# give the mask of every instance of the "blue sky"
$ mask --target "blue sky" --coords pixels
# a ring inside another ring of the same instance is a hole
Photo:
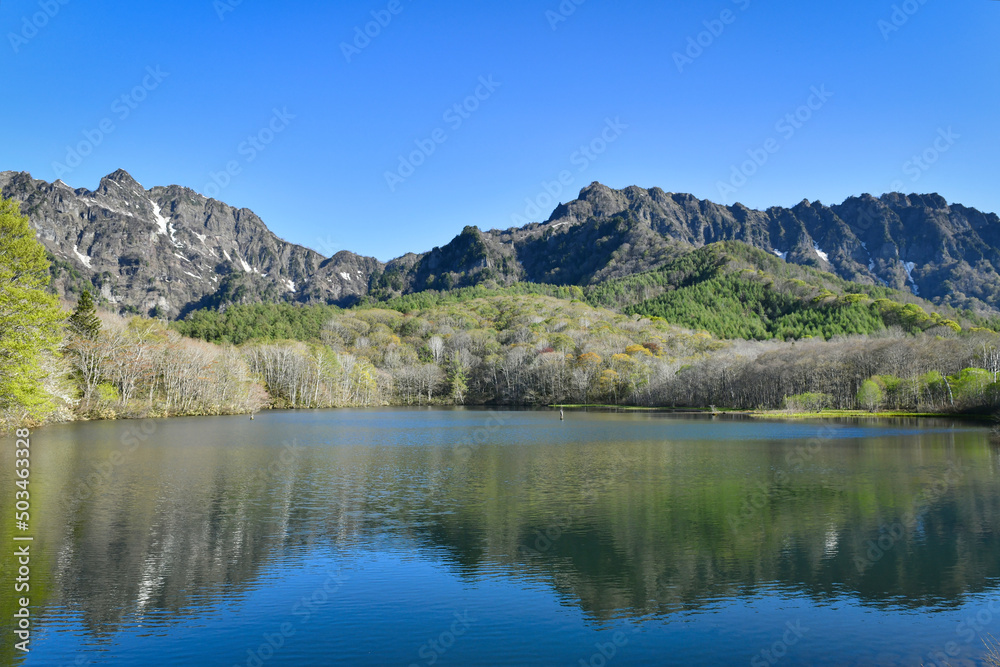
[[[179,184],[258,213],[277,235],[328,254],[345,249],[384,259],[445,244],[466,225],[498,229],[548,217],[555,201],[568,201],[593,180],[616,188],[636,184],[759,208],[816,199],[831,204],[863,192],[938,192],[950,201],[1000,212],[998,107],[1000,3],[988,0],[847,0],[837,3],[766,3],[761,0],[684,1],[514,0],[482,3],[416,0],[329,1],[175,0],[169,3],[87,3],[80,0],[6,0],[0,6],[4,37],[0,69],[9,98],[0,110],[5,130],[0,170],[30,171],[34,177],[94,189],[102,176],[123,167],[146,186]]]

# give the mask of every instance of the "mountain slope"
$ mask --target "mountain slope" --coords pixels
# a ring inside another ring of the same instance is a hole
[[[232,303],[274,302],[315,303],[349,306],[363,300],[383,300],[427,290],[444,290],[481,285],[492,289],[524,282],[590,286],[652,270],[704,246],[721,241],[740,241],[771,254],[775,261],[818,269],[862,285],[909,291],[934,303],[996,316],[1000,306],[1000,218],[948,202],[938,195],[862,195],[835,206],[805,201],[789,209],[751,210],[741,205],[723,206],[688,195],[636,187],[614,190],[596,182],[582,190],[578,199],[557,207],[548,221],[519,228],[484,231],[468,226],[447,246],[383,262],[344,251],[331,258],[277,238],[251,210],[234,208],[179,186],[144,188],[122,170],[103,178],[95,192],[36,180],[26,173],[0,172],[0,193],[18,200],[54,259],[54,289],[70,297],[88,285],[97,291],[105,305],[119,310],[177,318],[197,308],[220,308]]]
[[[941,196],[888,194],[877,199],[869,195],[852,198],[837,206],[805,201],[790,209],[751,210],[741,205],[722,206],[687,195],[634,187],[616,191],[596,182],[582,191],[578,200],[559,206],[547,222],[518,229],[489,232],[503,242],[513,242],[530,281],[559,282],[568,268],[576,282],[590,283],[651,269],[685,250],[724,240],[738,240],[779,256],[788,262],[818,268],[855,282],[908,290],[939,303],[982,310],[995,310],[1000,304],[1000,217],[957,205],[949,205]],[[563,256],[584,247],[591,251],[586,266],[559,264]]]
[[[913,333],[937,328],[960,331],[959,319],[967,328],[984,322],[966,319],[947,306],[937,306],[912,295],[885,287],[852,283],[810,267],[794,265],[738,241],[723,241],[686,253],[657,270],[605,282],[588,289],[588,299],[594,306],[613,307],[628,314],[662,318],[677,325],[708,331],[719,338],[770,339],[791,339],[872,333],[896,326]]]
[[[471,286],[489,282],[501,285],[510,285],[524,278],[524,272],[518,262],[514,248],[501,242],[494,237],[484,234],[476,227],[466,226],[462,233],[448,244],[421,255],[410,254],[387,263],[383,274],[373,281],[373,297],[382,297],[419,292],[432,289],[445,290]]]
[[[54,185],[33,179],[26,173],[0,172],[0,189],[4,197],[16,198],[56,262],[56,289],[67,295],[89,283],[106,303],[126,312],[157,313],[175,318],[193,307],[240,301],[281,300],[308,302],[350,303],[368,291],[369,277],[383,266],[376,260],[344,252],[328,260],[314,251],[282,241],[249,209],[237,209],[178,186],[145,189],[128,174],[120,170],[104,178],[96,190],[73,189],[58,180]]]

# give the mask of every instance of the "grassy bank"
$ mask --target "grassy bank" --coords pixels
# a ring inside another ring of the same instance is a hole
[[[742,413],[753,417],[791,419],[826,419],[849,418],[949,418],[976,419],[987,419],[984,415],[924,412],[890,411],[879,411],[873,412],[862,410],[826,410],[815,412],[793,412],[781,410],[761,410]]]
[[[626,412],[651,412],[681,414],[707,414],[788,420],[860,418],[876,419],[893,418],[951,418],[986,422],[990,422],[995,418],[990,415],[978,413],[957,413],[898,411],[836,410],[830,409],[812,412],[780,410],[741,410],[725,408],[683,408],[659,407],[643,407],[601,404],[556,404],[548,406],[554,409],[583,410],[587,409],[602,410],[612,410]]]

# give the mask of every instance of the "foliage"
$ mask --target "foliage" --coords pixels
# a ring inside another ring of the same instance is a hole
[[[78,335],[85,338],[92,339],[96,338],[100,332],[101,324],[97,316],[95,306],[89,291],[86,290],[82,292],[76,308],[74,312],[68,319],[68,323],[71,330]]]
[[[909,411],[989,410],[998,407],[1000,362],[997,335],[985,329],[962,330],[955,315],[881,287],[852,284],[811,268],[794,266],[740,243],[720,243],[676,256],[658,270],[584,288],[516,283],[503,287],[485,285],[396,296],[381,302],[371,296],[352,309],[282,303],[244,304],[195,311],[169,326],[141,317],[95,321],[89,291],[82,292],[65,347],[80,397],[79,412],[88,416],[206,414],[253,411],[262,406],[313,408],[394,404],[525,404],[586,403],[639,406],[720,406],[743,409],[785,409],[800,412],[858,408]],[[467,246],[448,248],[478,267],[484,250],[470,232]],[[234,299],[250,298],[235,280],[225,290]]]
[[[230,347],[222,347],[183,338],[157,321],[134,316],[131,321],[106,315],[106,321],[92,338],[71,330],[66,349],[82,399],[77,410],[84,416],[103,418],[119,416],[151,416],[245,413],[266,404],[265,392],[251,372],[243,354]]]
[[[56,351],[64,318],[55,297],[47,291],[50,275],[45,249],[36,239],[27,217],[21,215],[16,201],[0,199],[0,415],[7,413],[14,422],[27,417],[39,418],[53,406],[43,387],[44,376],[43,357]]]
[[[331,306],[313,306],[305,307],[284,303],[259,303],[261,304],[231,306],[222,311],[214,310],[201,310],[192,312],[183,320],[173,323],[172,327],[182,335],[215,343],[240,345],[249,341],[293,340],[319,342],[323,325],[341,309]]]
[[[455,405],[462,405],[465,401],[465,396],[468,390],[466,371],[461,359],[461,354],[457,351],[449,373],[450,394],[450,398]]]
[[[121,400],[121,395],[115,385],[109,382],[103,382],[97,386],[96,396],[99,401],[103,403],[116,403]]]
[[[949,333],[960,333],[963,327],[952,317],[926,311],[919,304],[906,302],[909,297],[888,288],[851,283],[809,267],[793,265],[740,242],[721,242],[679,255],[659,269],[605,282],[587,288],[518,282],[507,287],[480,285],[448,290],[428,290],[400,296],[380,298],[404,287],[387,283],[362,300],[356,310],[389,309],[408,314],[494,297],[534,296],[588,301],[592,306],[617,309],[629,315],[663,319],[675,325],[708,332],[722,339],[789,340],[877,333],[896,326],[912,334],[936,328]],[[223,311],[197,310],[175,326],[181,333],[215,342],[240,344],[249,340],[279,340],[285,338],[316,342],[323,321],[331,313],[328,306],[299,307],[288,305],[233,306]],[[399,267],[394,266],[375,283],[391,282]],[[476,243],[460,250],[476,255],[463,258],[471,262],[479,257]]]
[[[884,399],[884,395],[881,387],[873,380],[866,380],[859,389],[857,397],[858,404],[872,413],[880,407]]]
[[[396,297],[381,301],[370,297],[363,300],[358,308],[385,308],[395,310],[405,314],[425,310],[444,305],[464,303],[472,300],[497,296],[525,296],[529,295],[544,296],[570,300],[581,300],[585,298],[584,290],[577,286],[560,286],[530,283],[517,283],[507,287],[490,287],[480,285],[447,291],[428,290]]]
[[[913,334],[939,326],[957,334],[963,328],[956,321],[936,313],[929,314],[917,304],[903,302],[908,296],[887,288],[851,283],[811,268],[786,263],[778,258],[739,242],[721,242],[684,254],[657,270],[606,282],[588,290],[588,298],[593,305],[621,308],[627,314],[661,317],[677,325],[705,330],[720,338],[765,340],[774,338],[786,340],[876,333],[895,326]]]
[[[837,336],[882,331],[885,327],[876,310],[863,304],[835,301],[821,304],[807,304],[796,295],[774,289],[773,284],[734,274],[722,274],[685,288],[671,291],[657,298],[626,309],[626,313],[660,317],[682,326],[705,330],[721,338],[736,339],[799,339],[809,337],[822,337],[827,339]]]
[[[621,314],[580,301],[537,294],[561,288],[520,284],[501,289],[469,288],[447,292],[427,292],[345,310],[316,307],[273,307],[275,316],[286,317],[282,330],[291,331],[295,322],[313,322],[300,339],[311,350],[319,346],[352,363],[364,361],[373,386],[363,390],[346,389],[330,404],[353,404],[360,396],[387,403],[420,404],[436,402],[482,404],[592,403],[702,407],[713,404],[736,408],[856,409],[862,384],[870,380],[878,391],[876,405],[898,411],[968,410],[989,407],[997,394],[960,375],[971,359],[982,359],[997,344],[993,332],[957,333],[939,324],[942,319],[913,304],[902,304],[853,289],[840,296],[822,296],[822,305],[802,299],[822,292],[794,277],[788,295],[769,287],[757,274],[741,270],[740,274],[714,273],[721,286],[746,287],[738,296],[763,308],[749,313],[739,298],[715,293],[700,309],[688,303],[686,315],[698,314],[721,334],[740,335],[752,327],[769,342],[726,342],[707,333],[678,328],[662,317]],[[252,327],[238,337],[229,328],[248,318],[248,307],[236,307],[225,313],[203,313],[189,318],[217,341],[239,340],[253,334]],[[710,254],[683,257],[672,265],[684,271],[670,279],[704,288],[698,280],[719,267]],[[272,331],[283,325],[262,319],[264,337],[258,340],[290,351],[287,363],[307,369],[312,353],[295,343],[274,338]],[[298,404],[301,391],[276,391],[270,381],[267,387],[287,405]],[[740,304],[740,314],[724,319],[727,297]],[[892,310],[898,323],[889,331],[879,315]],[[772,329],[791,338],[790,343],[770,336]],[[900,330],[904,323],[913,329],[909,337]],[[321,327],[317,313],[330,316]],[[577,291],[560,291],[561,296],[577,295]]]
[[[817,392],[808,392],[797,395],[786,397],[784,408],[792,412],[819,412],[832,406],[835,403],[833,397],[828,394]]]
[[[994,375],[985,369],[977,368],[965,368],[960,373],[948,378],[956,401],[968,403],[981,402],[991,394],[995,394],[997,389],[994,379]]]

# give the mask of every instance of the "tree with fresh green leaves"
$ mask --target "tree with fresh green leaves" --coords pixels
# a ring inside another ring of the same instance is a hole
[[[460,405],[465,404],[465,397],[468,389],[466,372],[459,358],[457,351],[452,362],[449,380],[451,389],[451,398],[455,404]]]
[[[45,374],[42,367],[42,355],[56,352],[65,318],[56,298],[46,290],[50,280],[49,263],[44,246],[38,242],[27,218],[21,215],[18,202],[0,199],[0,410],[18,420],[39,416],[51,405],[42,384]]]
[[[858,403],[865,409],[874,412],[880,407],[884,399],[883,389],[874,380],[866,380],[859,389],[857,397]]]
[[[959,373],[948,378],[956,400],[961,403],[972,404],[977,404],[990,392],[994,377],[990,371],[980,368],[966,368]]]
[[[807,392],[798,395],[788,396],[785,400],[785,408],[792,412],[820,412],[830,407],[833,403],[833,397],[828,394],[817,392]]]
[[[89,291],[83,291],[79,300],[75,311],[68,319],[68,323],[72,331],[78,336],[92,340],[100,333],[101,327],[101,323],[97,316],[94,303]]]

